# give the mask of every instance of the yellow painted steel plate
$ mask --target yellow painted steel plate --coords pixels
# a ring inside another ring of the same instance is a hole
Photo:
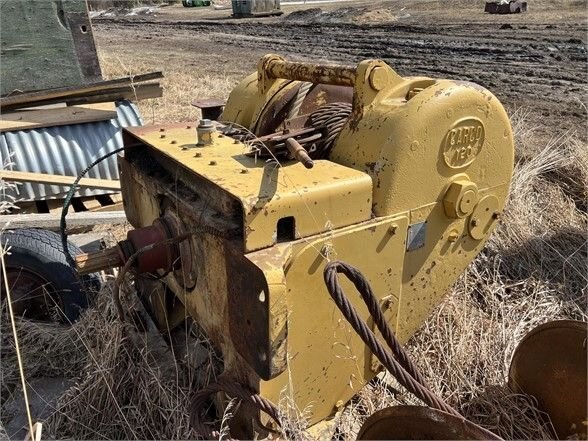
[[[198,146],[195,126],[180,125],[139,127],[126,129],[133,135],[175,161],[180,165],[220,187],[240,202],[243,208],[245,246],[246,252],[271,246],[279,241],[277,224],[281,219],[293,217],[294,238],[301,238],[368,220],[372,212],[372,180],[367,174],[327,160],[316,160],[312,169],[306,169],[301,163],[291,162],[281,165],[274,162],[269,163],[244,154],[248,151],[247,146],[217,132],[212,135],[212,145]]]

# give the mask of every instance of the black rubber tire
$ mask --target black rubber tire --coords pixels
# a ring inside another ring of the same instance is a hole
[[[91,304],[90,300],[100,288],[101,284],[100,277],[95,274],[79,277],[73,268],[68,265],[62,249],[60,236],[52,231],[37,229],[19,229],[3,231],[0,236],[0,242],[3,247],[10,247],[9,254],[4,256],[7,269],[22,268],[24,272],[28,270],[45,279],[52,290],[52,294],[59,298],[60,306],[56,319],[64,323],[72,323],[78,319],[81,312]],[[80,248],[68,242],[69,251],[73,257],[82,252]]]

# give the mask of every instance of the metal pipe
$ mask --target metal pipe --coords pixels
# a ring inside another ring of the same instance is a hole
[[[312,63],[292,62],[276,59],[270,59],[265,65],[265,72],[269,78],[277,78],[309,82],[316,84],[326,84],[353,87],[355,82],[356,70],[356,66],[334,65],[321,65]]]
[[[303,164],[305,168],[309,169],[313,168],[314,164],[313,160],[310,157],[304,147],[293,138],[289,138],[285,140],[286,146],[292,157]]]

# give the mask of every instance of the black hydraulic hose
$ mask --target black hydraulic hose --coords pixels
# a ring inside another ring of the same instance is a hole
[[[66,218],[73,196],[78,188],[79,181],[86,175],[88,171],[101,162],[106,159],[124,150],[124,147],[110,152],[98,158],[78,174],[78,175],[68,192],[65,199],[61,214],[60,223],[60,233],[63,250],[67,264],[71,267],[75,269],[75,262],[69,251],[69,249],[67,245]]]

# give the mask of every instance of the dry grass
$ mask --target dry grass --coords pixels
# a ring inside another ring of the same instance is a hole
[[[586,209],[588,181],[588,149],[569,133],[545,142],[536,138],[527,113],[519,109],[512,115],[517,143],[517,163],[509,202],[501,224],[482,253],[459,280],[446,300],[437,308],[408,345],[408,349],[435,391],[473,420],[509,439],[549,439],[550,427],[542,423],[532,401],[527,397],[512,394],[504,386],[512,352],[525,333],[537,325],[558,318],[572,318],[586,321],[586,247],[588,220]],[[97,306],[85,314],[80,322],[69,329],[21,321],[19,327],[28,375],[34,376],[76,375],[76,384],[61,397],[59,408],[46,424],[46,430],[55,436],[79,439],[167,439],[196,437],[188,424],[189,392],[214,375],[214,358],[206,360],[195,370],[191,364],[169,361],[170,370],[155,362],[152,344],[131,327],[125,329],[116,319],[107,287]],[[164,99],[147,101],[140,104],[146,123],[195,119],[199,113],[189,105],[194,98],[215,95],[225,98],[240,76],[233,72],[211,77],[197,66],[175,67],[164,79]],[[365,417],[380,408],[395,404],[417,402],[389,378],[384,377],[369,385],[348,405],[339,420],[339,431],[351,440]],[[129,61],[102,53],[102,66],[110,77],[152,71],[155,60]],[[14,378],[13,351],[2,321],[3,340],[1,366],[4,400]],[[299,420],[293,420],[289,427],[300,434]],[[46,356],[42,360],[35,356],[39,350]]]
[[[439,306],[409,343],[408,350],[434,390],[469,418],[508,439],[553,439],[550,428],[537,417],[537,410],[530,398],[510,393],[505,386],[511,357],[515,347],[525,334],[537,325],[559,318],[568,318],[586,321],[588,216],[576,204],[566,188],[549,177],[554,174],[565,175],[571,170],[577,170],[579,180],[574,180],[576,192],[587,192],[588,150],[570,134],[551,140],[536,155],[529,155],[529,142],[533,135],[526,120],[516,113],[513,122],[518,145],[516,166],[509,200],[503,220],[486,247],[456,284],[451,295]],[[341,423],[346,433],[355,433],[363,419],[377,409],[391,405],[417,403],[413,397],[407,397],[394,382],[386,377],[366,389],[343,416]]]
[[[112,78],[149,72],[155,70],[154,66],[159,66],[164,72],[165,76],[162,82],[164,92],[162,98],[144,100],[139,102],[139,108],[145,122],[149,124],[169,122],[192,121],[200,117],[200,111],[191,105],[192,101],[199,98],[219,97],[220,98],[227,97],[232,88],[242,79],[243,75],[239,74],[224,72],[220,70],[211,75],[209,70],[197,63],[183,63],[173,60],[173,69],[168,69],[161,59],[149,58],[153,55],[147,55],[139,61],[135,59],[130,63],[121,56],[117,56],[101,53],[100,61],[105,78]]]

